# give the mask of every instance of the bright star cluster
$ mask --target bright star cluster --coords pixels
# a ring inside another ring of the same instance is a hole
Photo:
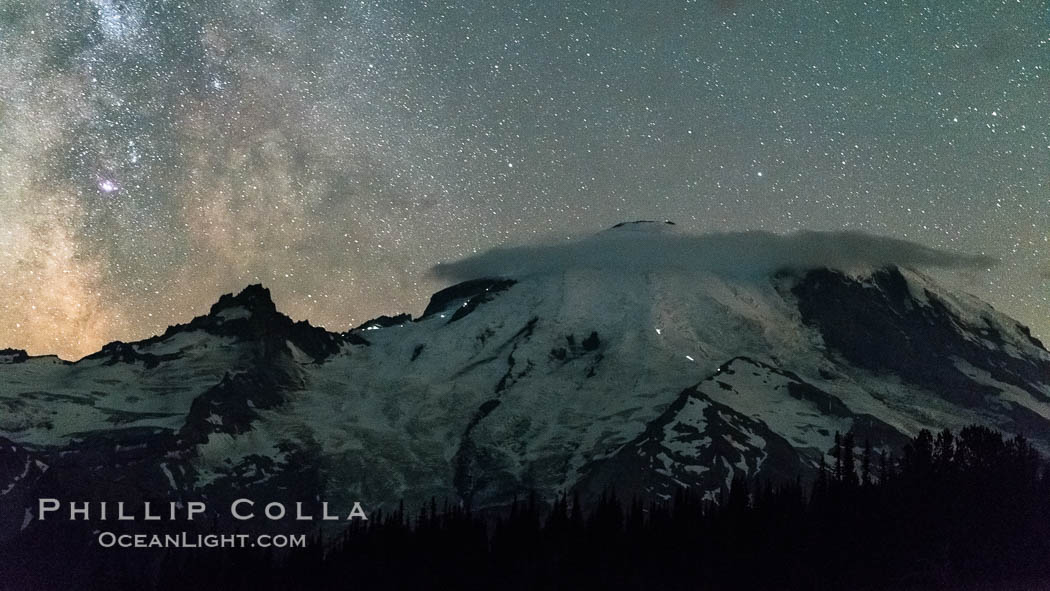
[[[703,0],[655,3],[617,1],[527,2],[264,0],[55,0],[0,3],[0,345],[76,358],[111,340],[140,339],[205,311],[218,296],[257,281],[271,287],[280,310],[338,331],[383,313],[419,312],[438,281],[427,272],[434,264],[505,244],[592,232],[630,219],[672,219],[691,231],[857,229],[1003,260],[989,271],[945,272],[938,278],[980,296],[1050,338],[1050,13],[1043,2],[966,0],[951,3]]]

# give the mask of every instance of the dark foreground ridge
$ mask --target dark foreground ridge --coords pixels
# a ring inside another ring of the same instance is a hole
[[[905,447],[902,457],[875,456],[868,445],[856,445],[851,436],[842,437],[808,491],[798,482],[781,486],[738,479],[714,501],[704,501],[680,489],[671,502],[642,504],[608,492],[590,507],[564,497],[548,507],[534,497],[514,503],[507,513],[487,516],[433,501],[414,516],[399,510],[350,528],[333,544],[312,539],[307,547],[283,554],[250,550],[106,550],[84,548],[70,559],[89,562],[89,577],[72,581],[24,544],[5,549],[0,579],[18,588],[63,589],[503,589],[957,589],[1026,588],[1050,576],[1050,473],[1023,437],[1008,439],[988,428],[972,426],[956,434],[922,432]]]

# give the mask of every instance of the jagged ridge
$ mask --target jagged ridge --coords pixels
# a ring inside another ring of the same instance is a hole
[[[122,478],[138,487],[137,499],[228,495],[250,485],[289,499],[362,500],[376,507],[404,500],[413,507],[433,496],[496,508],[531,489],[548,499],[573,490],[589,496],[612,484],[626,493],[665,498],[682,485],[712,495],[741,473],[776,479],[809,478],[839,431],[890,452],[920,428],[956,427],[977,422],[1009,431],[1024,431],[1045,454],[1050,448],[1050,355],[1027,330],[979,302],[945,293],[917,272],[892,266],[859,275],[826,269],[790,270],[757,279],[663,268],[639,275],[587,266],[521,278],[490,278],[462,282],[435,294],[421,316],[380,317],[346,333],[335,333],[284,317],[261,285],[223,296],[205,315],[138,343],[114,343],[73,365],[6,351],[11,361],[0,367],[0,434],[53,471],[32,482],[37,491],[65,485],[68,494],[94,495],[101,478]],[[5,472],[20,470],[26,462],[12,462]],[[14,477],[0,472],[0,484]]]

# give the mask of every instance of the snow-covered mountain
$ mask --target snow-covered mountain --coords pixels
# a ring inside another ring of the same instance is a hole
[[[529,490],[550,498],[567,491],[592,496],[613,485],[619,494],[666,499],[680,485],[714,495],[739,473],[779,479],[810,478],[839,431],[890,450],[921,429],[957,428],[974,423],[1025,434],[1042,453],[1050,455],[1050,354],[1026,328],[971,296],[949,293],[907,264],[955,264],[930,250],[891,260],[900,244],[848,239],[874,256],[834,253],[832,269],[820,263],[819,249],[843,248],[843,236],[813,234],[772,244],[770,236],[727,235],[710,243],[681,235],[667,224],[625,224],[558,251],[515,250],[450,269],[456,278],[502,259],[508,270],[471,278],[436,293],[421,316],[380,317],[346,333],[332,333],[278,313],[267,289],[257,285],[221,298],[207,314],[142,342],[112,344],[76,363],[0,350],[0,542],[35,524],[35,498],[144,500],[230,500],[241,496],[286,501],[327,502],[341,508],[360,500],[370,510],[404,501],[411,507],[434,497],[494,508]]]

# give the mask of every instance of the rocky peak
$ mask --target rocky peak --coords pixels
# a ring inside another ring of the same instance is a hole
[[[224,294],[211,308],[209,316],[221,316],[227,311],[242,309],[252,316],[260,315],[267,316],[277,313],[276,306],[272,299],[270,290],[260,284],[251,284],[237,294]]]

